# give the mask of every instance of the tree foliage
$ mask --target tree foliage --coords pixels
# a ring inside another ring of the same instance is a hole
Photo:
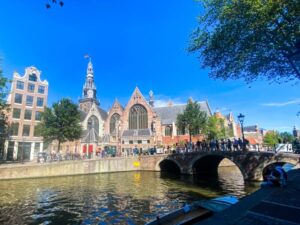
[[[4,148],[4,143],[8,136],[8,128],[7,117],[7,113],[9,109],[9,106],[6,101],[7,93],[7,87],[8,79],[3,76],[2,74],[2,70],[0,68],[0,160],[2,155],[3,158]]]
[[[206,124],[207,120],[207,116],[206,112],[202,111],[199,104],[195,101],[189,100],[183,113],[177,115],[176,124],[178,129],[182,131],[184,134],[186,129],[189,133],[190,139],[191,142],[192,135],[197,135],[201,131],[205,129]]]
[[[59,0],[61,1],[55,0],[47,0],[47,1],[46,5],[45,5],[47,9],[49,9],[53,6],[57,4],[61,6],[61,8],[64,4],[64,1]]]
[[[214,115],[214,116],[209,117],[205,131],[205,132],[207,136],[208,140],[221,139],[226,138],[226,129],[224,125],[224,119],[220,118],[219,118]]]
[[[280,139],[278,138],[280,138],[278,132],[274,131],[271,131],[267,133],[266,134],[263,139],[263,143],[266,145],[270,147],[274,147],[277,143],[278,144]]]
[[[56,140],[58,141],[58,152],[60,149],[60,144],[67,141],[72,141],[80,138],[82,132],[82,128],[80,124],[80,114],[78,110],[77,105],[73,103],[68,99],[63,99],[58,102],[53,104],[51,108],[46,108],[42,116],[42,120],[37,129],[43,137],[45,142],[50,142]]]
[[[199,19],[199,27],[193,32],[189,49],[190,52],[196,52],[200,54],[203,67],[211,67],[210,77],[218,79],[238,79],[242,78],[248,82],[264,77],[271,81],[281,82],[300,78],[299,66],[300,62],[300,7],[299,0],[232,0],[228,1],[222,0],[200,0],[203,4],[205,12]]]
[[[280,142],[285,143],[293,143],[294,139],[294,137],[291,133],[287,132],[283,132],[279,134],[279,138]]]

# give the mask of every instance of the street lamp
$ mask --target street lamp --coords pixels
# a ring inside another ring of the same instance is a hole
[[[243,128],[244,120],[245,116],[244,115],[240,113],[238,116],[238,119],[241,125],[242,132],[242,136],[243,144],[245,140],[244,135],[244,126]]]

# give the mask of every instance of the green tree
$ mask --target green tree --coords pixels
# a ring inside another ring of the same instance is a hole
[[[220,0],[201,0],[204,8],[204,15],[200,16],[199,21],[199,27],[192,33],[189,51],[199,53],[202,62],[202,66],[211,68],[210,77],[218,79],[238,79],[242,78],[248,82],[255,80],[260,77],[264,77],[272,81],[285,81],[295,79],[300,79],[299,64],[299,56],[297,60],[296,54],[300,53],[300,7],[299,0],[234,0],[230,1]]]
[[[207,120],[207,116],[206,112],[202,111],[199,104],[195,101],[189,100],[183,113],[177,115],[176,124],[178,129],[182,131],[183,134],[187,130],[189,134],[190,140],[191,141],[193,135],[197,135],[201,131],[205,129],[206,124]]]
[[[64,1],[54,0],[47,0],[46,4],[45,5],[47,9],[51,8],[53,6],[58,4],[59,5],[62,7],[64,5]]]
[[[226,129],[224,125],[224,120],[215,116],[210,116],[212,117],[209,117],[205,131],[205,132],[207,136],[208,140],[219,139],[226,138]]]
[[[279,138],[282,143],[292,143],[294,141],[294,137],[291,133],[287,132],[283,132],[279,134]]]
[[[265,136],[264,135],[263,142],[266,146],[273,147],[277,144],[279,143],[279,136],[278,132],[272,131],[268,132]]]
[[[58,141],[58,153],[60,150],[60,144],[67,141],[72,141],[80,138],[82,133],[82,128],[80,124],[80,114],[78,110],[77,105],[73,103],[68,99],[63,99],[58,102],[53,104],[51,108],[46,108],[42,116],[42,120],[37,129],[43,137],[45,142],[50,142],[56,140]]]
[[[2,74],[2,70],[0,68],[0,161],[3,156],[4,152],[4,143],[8,136],[8,132],[7,113],[9,110],[9,106],[6,101],[7,91],[7,87],[8,79],[3,76]]]

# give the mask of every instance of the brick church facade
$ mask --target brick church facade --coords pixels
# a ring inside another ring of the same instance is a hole
[[[108,112],[101,108],[101,104],[97,96],[97,90],[94,81],[94,73],[91,59],[88,64],[86,79],[85,83],[83,87],[82,97],[79,101],[79,107],[81,114],[81,123],[84,131],[81,139],[71,143],[64,143],[62,147],[62,152],[70,152],[72,153],[89,154],[92,158],[95,154],[105,150],[113,152],[117,155],[129,155],[133,154],[133,149],[137,148],[139,152],[143,152],[155,147],[157,148],[171,146],[182,141],[187,141],[189,138],[188,134],[182,134],[176,127],[176,119],[178,114],[184,111],[186,105],[172,105],[171,103],[165,107],[155,107],[154,94],[150,90],[148,99],[145,98],[138,87],[135,88],[129,100],[125,106],[122,106],[117,98]],[[199,102],[201,109],[206,112],[208,116],[212,115],[210,108],[207,101]],[[198,137],[194,137],[194,141],[204,138],[200,135]]]

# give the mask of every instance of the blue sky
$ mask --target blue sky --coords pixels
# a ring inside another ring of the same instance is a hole
[[[102,109],[108,110],[116,96],[124,106],[137,85],[146,97],[151,88],[154,92],[157,105],[164,104],[170,100],[176,103],[185,103],[189,97],[199,101],[208,100],[213,111],[218,110],[224,113],[231,111],[236,115],[241,112],[245,115],[245,125],[257,124],[263,128],[284,131],[291,131],[294,125],[300,128],[300,118],[295,115],[300,109],[299,84],[290,83],[284,84],[271,84],[267,81],[259,81],[248,85],[241,81],[216,81],[209,78],[208,73],[209,69],[205,70],[200,69],[200,64],[196,55],[187,53],[189,34],[197,25],[197,16],[202,12],[199,4],[192,0],[143,0],[133,0],[129,1],[117,0],[65,0],[65,6],[61,8],[57,6],[47,10],[45,6],[46,0],[31,0],[27,1],[12,0],[8,1],[0,1],[0,56],[4,75],[11,78],[14,70],[23,74],[25,67],[33,65],[42,71],[42,79],[47,79],[49,83],[49,93],[48,106],[64,97],[71,97],[76,103],[81,95],[88,61],[83,57],[85,53],[91,55],[94,66],[96,84]]]

